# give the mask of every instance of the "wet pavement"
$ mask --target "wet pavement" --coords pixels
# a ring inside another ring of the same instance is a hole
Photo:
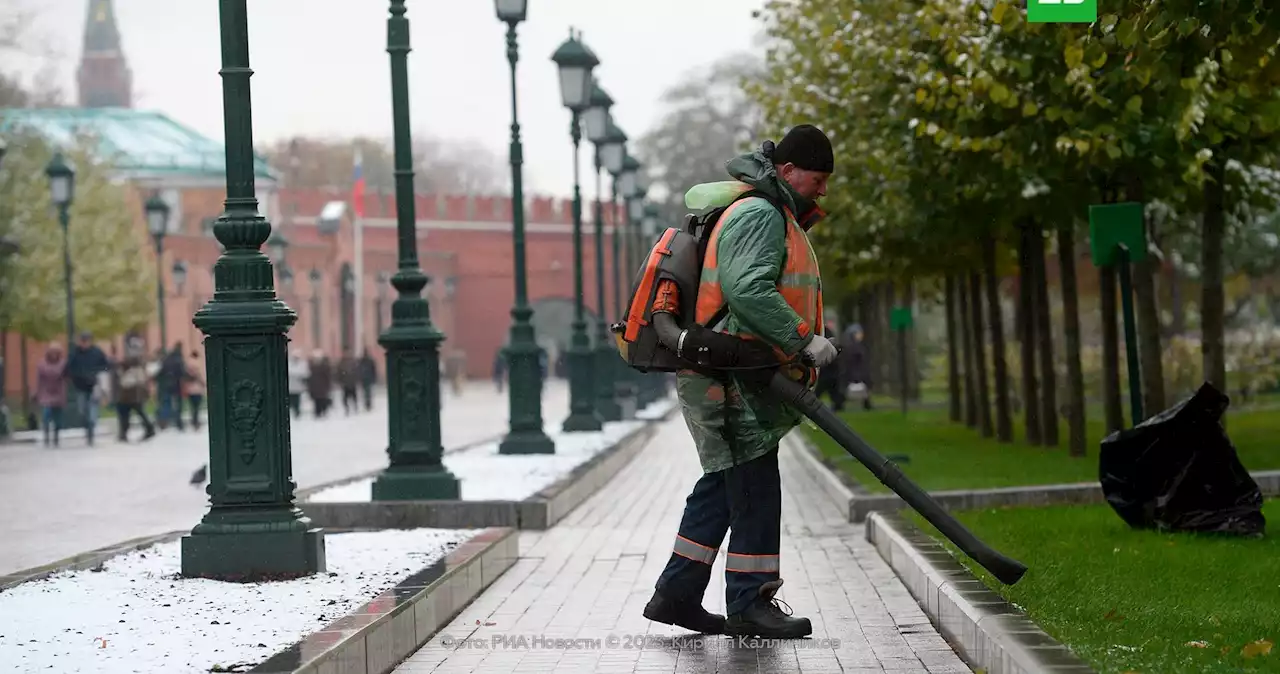
[[[142,431],[132,430],[133,443],[115,443],[116,419],[106,419],[99,422],[97,445],[89,448],[81,437],[67,436],[58,448],[46,448],[37,443],[0,444],[0,575],[53,562],[75,554],[137,538],[193,527],[208,509],[204,486],[189,486],[191,474],[208,460],[207,430],[166,430],[147,442],[136,442]],[[383,391],[377,391],[372,411],[345,416],[340,404],[325,418],[317,421],[308,414],[291,422],[294,481],[303,489],[386,466],[387,416]],[[507,398],[487,382],[474,382],[458,397],[445,389],[441,415],[443,444],[448,449],[493,438],[505,432],[508,414]],[[568,388],[561,380],[551,380],[544,389],[543,410],[545,424],[559,424],[568,413]]]
[[[401,674],[505,673],[756,672],[902,672],[950,674],[970,671],[935,629],[895,574],[865,539],[863,527],[846,522],[844,507],[829,498],[800,464],[799,447],[784,442],[781,460],[784,499],[781,597],[797,615],[811,618],[815,630],[811,638],[765,643],[722,637],[695,637],[678,628],[649,622],[640,615],[671,549],[686,495],[700,474],[696,454],[681,417],[677,414],[660,429],[648,447],[604,488],[548,532],[521,532],[520,558],[510,570],[395,671]],[[703,605],[715,612],[724,612],[723,558],[721,554]]]

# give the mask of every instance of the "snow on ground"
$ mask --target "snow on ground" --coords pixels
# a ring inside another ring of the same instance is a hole
[[[215,665],[258,664],[354,610],[404,578],[439,559],[478,530],[413,529],[325,535],[328,573],[294,580],[251,584],[175,578],[180,570],[180,540],[108,559],[100,571],[72,571],[0,592],[0,662],[5,672],[40,672],[109,674],[141,672],[193,673],[210,671]]]
[[[657,419],[674,404],[672,400],[661,400],[648,406],[637,414],[638,420],[606,423],[600,432],[562,433],[558,424],[548,424],[546,431],[556,444],[555,455],[499,455],[499,443],[486,443],[463,451],[446,454],[443,460],[445,466],[461,481],[461,498],[467,501],[523,501],[568,475],[578,466],[588,461],[646,423],[646,419]],[[315,502],[369,502],[372,497],[371,491],[374,478],[366,478],[315,493],[305,500]]]

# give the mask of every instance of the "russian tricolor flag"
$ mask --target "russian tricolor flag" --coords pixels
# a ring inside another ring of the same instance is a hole
[[[352,204],[354,212],[357,218],[363,218],[365,214],[364,212],[365,182],[363,175],[363,159],[361,150],[358,146],[355,150],[353,176],[352,199]]]

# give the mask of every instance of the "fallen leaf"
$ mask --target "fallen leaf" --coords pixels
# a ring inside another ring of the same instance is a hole
[[[1244,658],[1251,658],[1259,656],[1265,656],[1271,653],[1274,644],[1268,640],[1262,639],[1243,646],[1241,653]]]
[[[1206,642],[1197,640],[1198,641],[1191,641],[1186,643],[1185,645],[1191,647],[1202,648],[1206,648],[1210,645]]]
[[[1220,654],[1221,656],[1225,656],[1231,651],[1231,647],[1229,646],[1225,646],[1220,649]]]
[[[1125,616],[1118,614],[1116,609],[1114,607],[1104,615],[1104,620],[1123,620]]]

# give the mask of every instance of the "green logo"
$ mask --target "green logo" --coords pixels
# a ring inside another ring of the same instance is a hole
[[[1091,23],[1097,20],[1097,0],[1028,0],[1027,21],[1034,23]]]

